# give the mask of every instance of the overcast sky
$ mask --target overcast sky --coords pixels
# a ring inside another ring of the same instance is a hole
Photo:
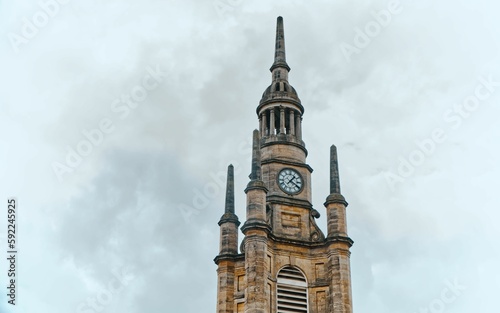
[[[235,165],[237,215],[245,220],[245,187],[250,172],[250,134],[258,125],[255,110],[263,91],[270,83],[277,15],[284,16],[287,60],[292,70],[288,81],[297,89],[305,109],[302,135],[309,151],[308,162],[313,168],[313,203],[322,216],[318,223],[326,231],[323,202],[328,195],[329,148],[332,143],[338,147],[342,191],[348,201],[348,233],[355,242],[351,250],[353,304],[355,313],[498,312],[498,286],[500,282],[498,209],[500,114],[500,6],[492,1],[306,1],[194,0],[48,1],[0,1],[0,98],[1,168],[0,260],[1,312],[43,313],[104,312],[174,312],[185,313],[216,312],[216,265],[212,262],[218,251],[218,221],[223,212],[225,171],[229,162]],[[18,198],[18,301],[15,309],[7,305],[6,199],[12,195]]]

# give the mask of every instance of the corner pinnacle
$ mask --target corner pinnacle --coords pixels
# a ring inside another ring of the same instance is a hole
[[[232,164],[231,163],[228,167],[227,180],[226,190],[225,209],[225,213],[235,213],[234,196],[234,168]]]
[[[340,194],[341,192],[340,187],[340,183],[338,167],[337,150],[336,146],[332,144],[331,148],[330,165],[330,193],[333,194]]]

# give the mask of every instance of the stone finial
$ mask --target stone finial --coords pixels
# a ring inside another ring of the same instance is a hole
[[[235,213],[235,208],[234,185],[234,168],[232,164],[228,165],[227,180],[226,189],[225,208],[224,213],[221,218],[218,224],[221,226],[226,223],[230,222],[236,224],[237,228],[240,224],[237,216]]]
[[[226,192],[225,207],[225,213],[235,213],[234,196],[234,168],[232,164],[231,163],[228,167],[227,178]]]
[[[287,69],[287,71],[290,71],[290,67],[288,66],[286,60],[285,45],[284,32],[283,19],[280,15],[277,19],[276,37],[275,54],[274,62],[270,70],[272,71],[277,67],[283,67]]]
[[[341,193],[340,186],[339,173],[338,168],[337,149],[335,145],[331,146],[330,167],[330,193],[333,194],[339,194]]]
[[[262,176],[261,165],[261,159],[260,144],[259,137],[260,139],[259,131],[254,129],[253,133],[253,137],[252,158],[252,168],[251,173],[249,177],[252,181],[261,180]]]

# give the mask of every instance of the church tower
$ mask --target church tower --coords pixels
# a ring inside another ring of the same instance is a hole
[[[271,67],[272,79],[271,85],[265,90],[256,111],[259,121],[259,129],[253,132],[252,162],[250,180],[246,188],[246,220],[241,228],[244,237],[238,252],[238,230],[240,223],[234,208],[234,172],[231,164],[228,169],[225,211],[220,220],[220,251],[214,261],[218,266],[218,286],[217,313],[352,313],[350,265],[350,248],[353,242],[347,235],[346,212],[347,203],[340,191],[336,146],[331,145],[330,176],[330,194],[326,199],[327,236],[323,233],[314,220],[321,215],[313,206],[311,192],[311,174],[313,170],[306,162],[307,151],[302,136],[302,118],[305,110],[295,90],[288,82],[289,67],[286,61],[283,19],[278,16],[276,34],[276,44],[274,62]]]

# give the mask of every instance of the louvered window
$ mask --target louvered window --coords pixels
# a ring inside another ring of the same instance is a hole
[[[284,267],[279,273],[277,279],[277,306],[278,308],[277,313],[308,313],[307,292],[307,283],[305,277],[298,269],[290,267]]]

